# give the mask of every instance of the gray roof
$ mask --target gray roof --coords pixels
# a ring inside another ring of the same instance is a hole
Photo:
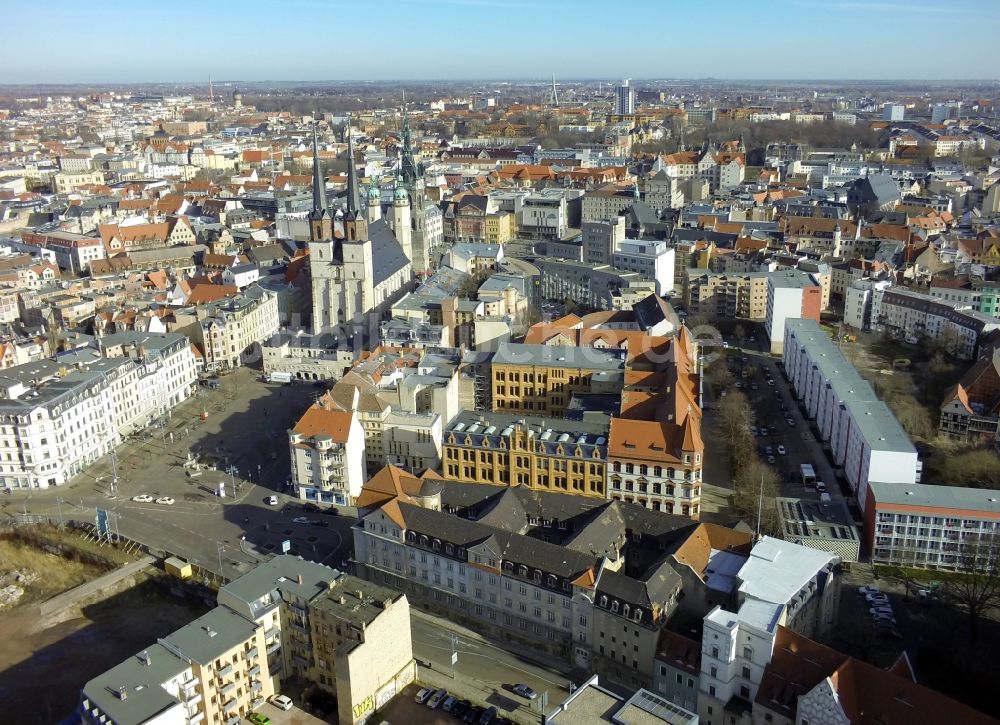
[[[815,280],[807,273],[796,270],[782,270],[773,272],[768,275],[769,284],[777,288],[798,288],[815,287],[819,286]]]
[[[957,511],[971,511],[994,517],[1000,513],[1000,494],[996,490],[934,485],[870,482],[874,500],[881,504],[898,504],[908,506],[924,506],[936,509],[953,509]],[[970,518],[968,514],[962,513],[955,517]]]
[[[87,682],[83,688],[83,695],[91,704],[109,717],[112,722],[123,725],[148,722],[172,707],[179,707],[179,701],[162,687],[163,683],[168,682],[190,668],[190,664],[159,644],[154,644]],[[124,699],[120,697],[121,687],[126,695]]]
[[[372,245],[373,275],[373,284],[377,286],[401,270],[410,263],[401,245],[384,219],[379,219],[368,226],[368,235]]]
[[[341,572],[324,565],[289,555],[279,555],[255,567],[247,573],[225,585],[221,591],[241,601],[254,602],[266,594],[276,590],[290,593],[300,599],[307,601],[327,590],[329,583],[341,576]],[[301,575],[302,583],[297,580]]]
[[[499,346],[493,360],[494,365],[514,364],[587,369],[598,371],[624,371],[624,351],[606,351],[591,347],[555,346],[504,342]]]
[[[578,447],[582,450],[584,457],[590,459],[595,449],[602,461],[606,456],[610,420],[604,415],[597,420],[571,421],[548,417],[521,416],[509,413],[484,412],[467,410],[457,414],[444,431],[445,438],[451,433],[455,434],[457,443],[479,448],[488,440],[490,448],[498,449],[509,429],[526,428],[535,441],[536,451],[540,445],[544,447],[546,455],[557,455],[557,449],[561,443],[568,457],[574,455],[573,451]]]
[[[247,619],[224,606],[219,606],[181,628],[161,639],[161,643],[193,661],[203,665],[211,663],[222,654],[240,645],[250,639],[259,625]]]

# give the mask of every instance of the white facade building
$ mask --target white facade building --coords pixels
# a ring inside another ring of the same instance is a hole
[[[365,435],[356,411],[329,410],[322,399],[308,409],[289,434],[293,486],[297,496],[304,500],[350,506],[360,492],[366,478]]]
[[[830,446],[835,464],[840,468],[864,511],[869,482],[915,483],[918,478],[919,461],[913,444],[890,410],[814,320],[787,320],[783,361],[786,374],[796,395],[818,427],[821,439]]]
[[[863,279],[855,281],[845,289],[845,298],[843,322],[856,330],[868,330],[873,322],[879,318],[877,313],[880,308],[881,296],[880,292],[892,286],[892,281]]]
[[[664,295],[673,291],[675,270],[675,250],[664,241],[638,240],[626,240],[618,243],[616,251],[612,254],[612,266],[623,270],[637,272],[646,278],[655,281],[657,295]]]

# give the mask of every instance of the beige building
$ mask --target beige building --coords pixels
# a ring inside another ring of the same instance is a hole
[[[723,274],[704,269],[692,268],[685,270],[688,280],[684,288],[685,292],[684,300],[690,314],[703,316],[709,319],[730,318],[735,317],[752,320],[762,320],[766,319],[767,295],[767,272],[759,272],[740,274]]]
[[[198,323],[192,326],[190,335],[202,353],[206,370],[228,369],[240,366],[246,355],[256,353],[260,345],[279,331],[279,320],[277,296],[255,285],[234,297],[187,309],[177,310],[176,315],[178,327],[185,327],[196,319]]]
[[[340,723],[361,724],[415,678],[408,601],[402,593],[296,557],[279,555],[219,589],[218,607],[84,685],[78,712],[85,723],[96,725],[240,725],[291,677],[314,683],[338,696]]]
[[[60,194],[69,193],[84,185],[99,184],[105,184],[105,179],[104,174],[99,171],[82,171],[78,172],[60,172],[53,175],[53,182],[55,189],[55,193]]]

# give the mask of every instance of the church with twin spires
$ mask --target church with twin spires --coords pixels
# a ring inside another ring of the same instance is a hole
[[[373,181],[362,204],[354,156],[353,138],[348,124],[348,175],[346,205],[342,212],[328,207],[324,174],[318,152],[318,142],[314,128],[313,208],[309,215],[309,257],[312,310],[312,335],[318,335],[337,326],[350,323],[367,314],[382,314],[408,291],[413,277],[412,221],[409,196],[402,183],[397,183],[391,208],[384,215],[377,181]]]

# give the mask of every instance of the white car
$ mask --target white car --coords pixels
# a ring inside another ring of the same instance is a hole
[[[420,689],[416,694],[414,700],[418,704],[422,704],[435,692],[430,688],[425,688]]]
[[[777,449],[778,454],[783,456],[786,455],[786,450],[784,446],[783,445],[779,445],[778,444]]]
[[[290,710],[293,704],[292,700],[288,696],[281,694],[275,694],[270,698],[270,702],[281,710],[286,711]]]
[[[883,613],[878,613],[873,615],[873,621],[877,623],[884,622],[892,624],[896,624],[896,620],[894,618],[891,614]]]
[[[175,499],[169,496],[165,496],[156,499],[155,503],[163,505],[172,505],[175,503]]]
[[[310,523],[310,518],[301,516],[299,517],[292,518],[292,522],[298,524],[306,524]]]
[[[278,504],[278,500],[277,496],[272,495],[265,498],[265,502],[269,505],[274,506]]]
[[[872,595],[881,593],[879,588],[874,586],[862,586],[858,588],[858,594],[864,596]]]
[[[876,615],[883,614],[891,616],[893,615],[893,611],[890,605],[886,605],[882,606],[876,606],[869,608],[870,615]]]
[[[132,497],[132,501],[142,503],[149,503],[154,501],[153,496],[146,494],[140,494]]]

